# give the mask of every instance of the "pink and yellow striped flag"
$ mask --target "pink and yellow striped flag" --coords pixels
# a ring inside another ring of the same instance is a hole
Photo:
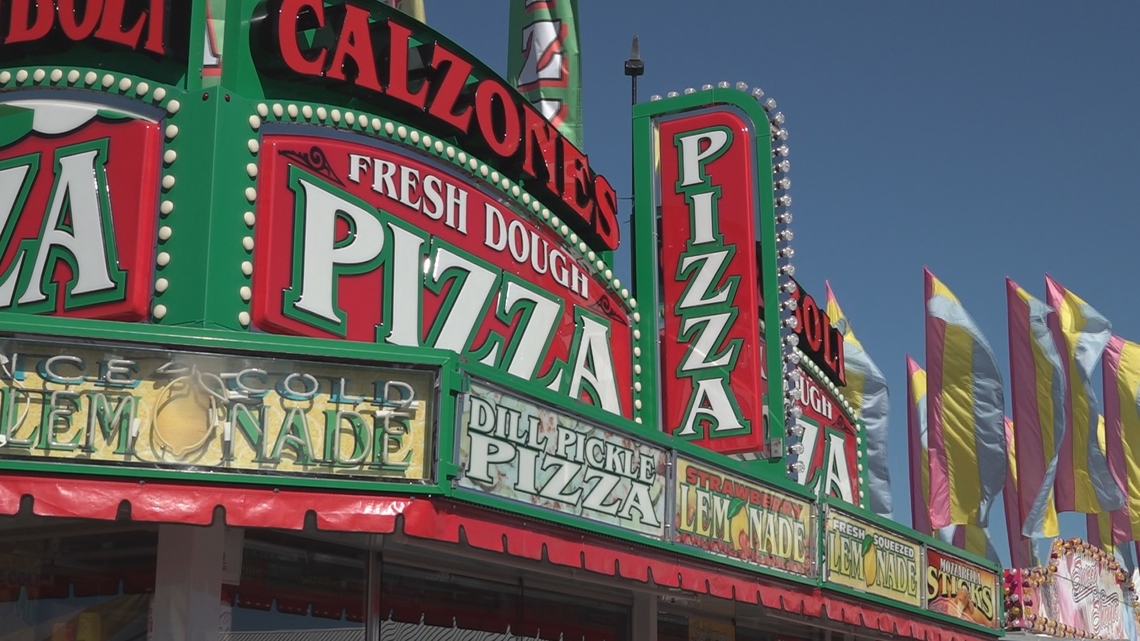
[[[971,552],[998,561],[997,555],[984,528],[976,525],[951,525],[934,532],[931,528],[928,499],[930,490],[929,473],[929,459],[926,424],[926,396],[927,374],[915,360],[907,355],[908,388],[907,400],[908,434],[908,447],[910,468],[912,527],[922,533],[937,536],[946,542]]]
[[[1095,309],[1046,275],[1046,304],[1056,310],[1049,323],[1054,342],[1065,366],[1066,391],[1065,414],[1067,426],[1059,451],[1054,494],[1057,512],[1073,511],[1091,514],[1121,509],[1124,505],[1123,493],[1109,469],[1105,453],[1096,436],[1101,407],[1092,386],[1092,373],[1111,336],[1111,323]]]
[[[995,562],[1000,562],[1000,558],[992,544],[987,530],[980,526],[969,524],[950,526],[946,530],[952,530],[951,540],[946,542],[951,543],[957,547]]]
[[[1006,480],[1003,490],[1003,503],[1005,511],[1007,538],[1012,568],[1026,568],[1035,566],[1032,541],[1023,535],[1016,525],[1024,520],[1020,511],[1020,503],[1018,489],[1018,467],[1016,462],[1017,450],[1014,423],[1007,417],[1005,421],[1005,431],[1007,447],[1008,469]]]
[[[926,359],[928,370],[927,428],[930,463],[930,514],[932,527],[938,529],[954,524],[988,525],[989,512],[1006,479],[1007,455],[1004,425],[1004,395],[1001,375],[993,352],[974,321],[951,291],[927,269],[925,273],[926,325]]]
[[[915,360],[907,355],[907,400],[908,446],[910,473],[910,486],[912,525],[915,530],[928,535],[932,534],[928,502],[929,492],[929,468],[926,427],[926,400],[927,374]]]
[[[1122,509],[1100,515],[1099,532],[1104,541],[1118,544],[1140,539],[1140,345],[1113,335],[1108,342],[1102,360],[1102,373],[1104,400],[1104,415],[1105,449],[1110,470],[1123,492],[1126,502]]]
[[[1065,370],[1049,329],[1048,320],[1055,312],[1007,277],[1007,297],[1012,404],[1017,447],[1017,466],[1020,491],[1017,495],[1020,520],[1006,523],[1008,529],[1029,537],[1057,537],[1059,532],[1056,510],[1053,501],[1053,487],[1056,474],[1058,450],[1066,431],[1065,410]]]

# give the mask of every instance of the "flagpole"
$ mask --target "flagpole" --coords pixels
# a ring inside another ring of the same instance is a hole
[[[630,58],[625,61],[624,66],[624,72],[631,80],[631,110],[637,103],[637,83],[638,77],[644,74],[644,63],[641,59],[639,53],[639,43],[638,36],[634,35],[632,42],[631,53]],[[630,209],[631,213],[630,218],[632,222],[634,207],[636,190],[635,185],[636,180],[635,175],[634,161],[631,159]]]

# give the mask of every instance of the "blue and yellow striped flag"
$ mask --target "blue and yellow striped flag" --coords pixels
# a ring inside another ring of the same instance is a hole
[[[1054,496],[1057,512],[1072,511],[1093,514],[1121,509],[1124,505],[1123,493],[1110,472],[1104,450],[1097,438],[1100,404],[1092,385],[1092,374],[1111,336],[1111,323],[1096,310],[1050,277],[1046,276],[1046,303],[1058,312],[1050,318],[1050,327],[1055,344],[1066,369],[1066,415],[1067,428],[1059,450]]]
[[[893,510],[890,485],[890,475],[887,457],[887,444],[890,401],[885,377],[863,348],[854,333],[848,320],[840,308],[829,283],[825,282],[827,300],[826,311],[832,325],[842,333],[846,383],[841,389],[842,394],[855,410],[858,418],[862,420],[867,441],[868,484],[871,511],[886,518],[891,518]]]

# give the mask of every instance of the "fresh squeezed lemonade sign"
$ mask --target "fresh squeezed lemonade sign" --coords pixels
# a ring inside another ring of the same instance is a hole
[[[678,542],[761,567],[772,568],[804,576],[814,576],[815,538],[813,507],[810,503],[682,457],[677,457],[675,538]]]
[[[56,459],[144,467],[191,467],[205,470],[346,476],[390,480],[430,479],[434,377],[429,371],[323,363],[289,359],[183,352],[128,346],[62,346],[44,341],[12,340],[0,342],[0,458]]]
[[[922,546],[831,509],[828,514],[826,527],[827,581],[915,606],[921,606],[919,563],[922,559]]]
[[[346,140],[268,133],[262,139],[253,313],[255,326],[268,331],[448,350],[618,415],[632,415],[631,323],[619,297],[582,262],[577,252],[545,224],[493,198],[476,183],[413,152]]]
[[[459,487],[589,519],[660,538],[664,536],[667,451],[586,422],[562,412],[473,381],[470,393],[465,397],[460,425],[461,476]]]

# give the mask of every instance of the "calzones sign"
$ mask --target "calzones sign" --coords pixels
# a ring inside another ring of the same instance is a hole
[[[291,132],[263,134],[252,311],[255,326],[266,331],[449,350],[615,414],[631,416],[632,365],[630,320],[620,297],[590,271],[577,252],[546,225],[496,199],[472,181],[417,154],[392,146],[295,134]]]
[[[753,125],[729,108],[714,108],[708,111],[664,120],[659,123],[661,232],[659,253],[664,309],[664,333],[661,343],[664,430],[723,453],[763,451],[765,435],[762,400],[768,388],[763,377],[763,343],[760,335],[755,210]]]

